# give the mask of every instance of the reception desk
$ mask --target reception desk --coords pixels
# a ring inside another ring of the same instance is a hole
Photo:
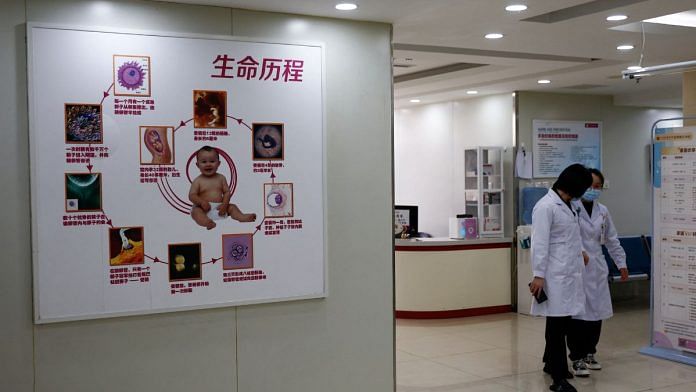
[[[445,238],[425,238],[421,239],[396,240],[395,249],[395,274],[396,318],[451,318],[507,312],[511,311],[511,238],[492,238],[472,240],[457,240]]]

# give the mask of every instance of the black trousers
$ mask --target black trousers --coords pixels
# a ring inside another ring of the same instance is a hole
[[[584,358],[589,354],[595,354],[597,345],[600,337],[602,321],[588,321],[572,319],[570,325],[570,330],[567,339],[568,347],[570,351],[570,359],[574,361]]]
[[[572,316],[558,317],[550,317],[546,316],[545,338],[546,344],[544,356],[544,360],[551,376],[556,381],[564,380],[568,370],[568,366],[566,356],[566,338],[570,332]]]

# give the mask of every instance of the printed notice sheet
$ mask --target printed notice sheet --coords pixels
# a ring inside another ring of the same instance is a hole
[[[548,178],[557,177],[564,168],[574,163],[580,163],[588,167],[601,169],[601,135],[602,123],[595,121],[559,121],[533,120],[533,177],[538,178]]]
[[[696,352],[696,138],[694,134],[696,128],[657,129],[653,155],[655,164],[653,175],[654,197],[654,230],[653,287],[654,305],[652,346],[674,350]]]

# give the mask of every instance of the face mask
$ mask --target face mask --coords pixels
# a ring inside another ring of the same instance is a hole
[[[587,201],[594,201],[600,197],[601,192],[599,189],[589,188],[584,194],[581,198]]]

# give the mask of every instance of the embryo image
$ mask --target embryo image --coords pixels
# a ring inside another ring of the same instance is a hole
[[[247,233],[242,234],[226,234],[222,236],[223,258],[223,270],[238,269],[247,269],[253,267],[253,234]]]
[[[182,280],[188,280],[201,279],[202,275],[201,268],[201,243],[189,243],[187,244],[170,244],[168,252],[169,276],[169,281]]]
[[[170,140],[173,145],[173,127],[151,126],[140,126],[141,142],[141,159],[140,157],[141,164],[174,164],[172,149],[170,146]],[[143,150],[143,143],[145,148],[146,151]]]
[[[284,160],[284,151],[283,124],[269,123],[254,123],[252,128],[253,130],[253,160]]]
[[[264,186],[264,217],[292,217],[294,214],[293,187],[293,183],[266,183]]]
[[[194,128],[226,128],[226,116],[227,112],[226,105],[226,91],[220,91],[194,90],[193,94],[194,104]]]

